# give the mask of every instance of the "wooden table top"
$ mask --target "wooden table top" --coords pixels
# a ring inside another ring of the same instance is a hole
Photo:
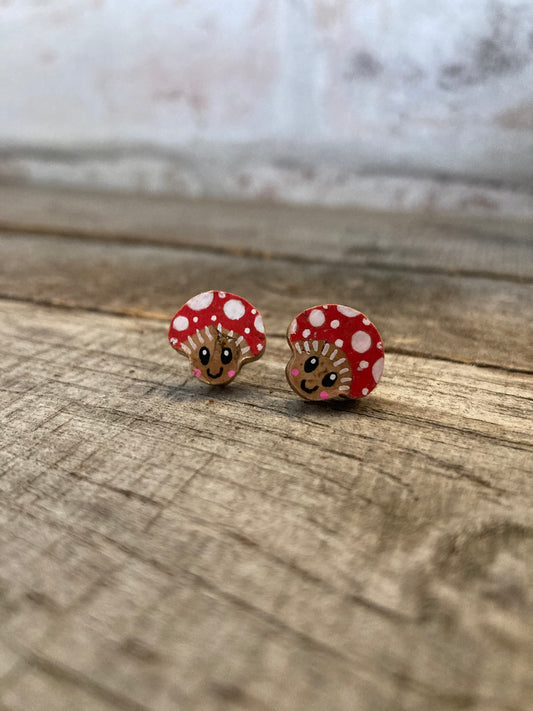
[[[0,399],[0,711],[110,710],[399,711],[531,711],[533,700],[533,225],[509,221],[154,198],[0,186]],[[380,386],[364,401],[315,404],[298,399],[285,382],[284,367],[290,353],[283,334],[293,316],[310,305],[329,302],[349,304],[370,315],[383,336],[388,357]],[[263,312],[269,340],[264,358],[244,368],[235,384],[220,390],[200,385],[166,342],[169,318],[188,297],[207,289],[222,289],[243,295]]]

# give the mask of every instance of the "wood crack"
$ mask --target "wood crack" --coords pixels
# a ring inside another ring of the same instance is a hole
[[[158,311],[149,311],[137,308],[125,309],[114,309],[106,307],[84,306],[69,303],[54,299],[40,299],[32,297],[22,297],[0,293],[0,299],[9,302],[25,304],[30,304],[47,308],[60,309],[72,312],[101,314],[121,318],[135,318],[150,321],[162,321],[167,323],[170,314]],[[518,366],[508,366],[497,363],[493,363],[486,361],[474,360],[431,353],[390,345],[386,349],[386,354],[402,355],[415,358],[469,365],[475,367],[492,369],[504,372],[529,375],[533,375],[533,368],[525,368]],[[277,339],[286,340],[285,333],[271,332],[268,335],[269,339]]]
[[[281,251],[238,245],[217,245],[209,242],[199,243],[173,238],[172,240],[154,237],[148,239],[131,234],[106,232],[100,233],[94,231],[69,229],[65,230],[27,225],[23,227],[0,220],[0,230],[8,238],[10,232],[14,235],[38,236],[96,242],[103,242],[110,245],[125,245],[142,248],[153,247],[178,251],[184,251],[215,255],[229,256],[269,261],[276,260],[297,264],[316,264],[318,258],[313,255],[308,256],[303,251],[299,254],[293,254]],[[533,284],[533,277],[483,270],[438,267],[431,265],[393,264],[386,261],[369,260],[365,261],[350,260],[349,248],[343,259],[330,259],[324,257],[320,260],[333,268],[346,266],[347,261],[357,267],[395,273],[400,272],[424,275],[438,275],[453,278],[470,278],[522,284]]]
[[[69,476],[78,480],[86,482],[98,488],[102,488],[111,492],[119,494],[128,498],[135,499],[143,503],[160,508],[163,504],[147,496],[128,488],[117,487],[107,483],[95,481],[88,476],[74,471],[66,470],[61,468],[61,471],[65,473]]]
[[[21,646],[17,644],[15,650],[29,668],[34,668],[58,681],[75,687],[84,689],[92,695],[105,701],[121,711],[149,711],[148,707],[109,688],[99,683],[94,679],[73,669],[54,661],[49,658]],[[20,679],[24,678],[27,668],[22,667],[20,671]],[[16,681],[16,676],[9,681]]]

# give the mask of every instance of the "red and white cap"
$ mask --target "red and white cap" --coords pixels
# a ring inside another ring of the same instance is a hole
[[[375,388],[382,375],[384,363],[384,351],[382,339],[377,329],[365,315],[358,311],[344,305],[326,304],[306,309],[295,318],[289,327],[287,337],[290,344],[305,340],[327,341],[343,351],[350,363],[353,377],[350,389],[350,397],[357,398],[366,396]]]
[[[250,350],[250,357],[258,357],[264,349],[266,341],[264,326],[262,318],[256,308],[242,297],[227,292],[211,290],[197,295],[188,300],[178,311],[172,319],[168,334],[169,341],[174,349],[183,351],[188,354],[187,340],[200,330],[212,325],[219,330],[223,328],[240,336],[245,340]]]

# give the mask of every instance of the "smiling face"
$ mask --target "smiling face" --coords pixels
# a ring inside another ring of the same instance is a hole
[[[293,355],[286,367],[286,374],[288,382],[296,393],[305,399],[317,401],[340,397],[348,397],[352,378],[351,366],[344,352],[336,346],[326,341],[315,341],[303,340],[293,344]]]
[[[187,344],[191,353],[188,355],[193,374],[201,381],[211,385],[224,385],[230,382],[236,375],[247,358],[249,349],[243,337],[223,329],[219,330],[214,326],[209,326],[197,332],[188,339]]]

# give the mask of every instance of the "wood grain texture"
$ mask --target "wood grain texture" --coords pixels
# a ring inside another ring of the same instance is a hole
[[[86,193],[19,186],[0,185],[0,229],[44,233],[102,240],[180,246],[229,254],[268,257],[289,257],[304,263],[316,261],[376,267],[393,272],[399,270],[486,276],[531,282],[533,278],[532,223],[498,219],[372,212],[354,209],[301,208],[278,204],[242,202],[194,201],[171,197],[147,197],[104,193]]]
[[[396,355],[389,356],[383,380],[374,396],[365,401],[319,407],[295,399],[283,380],[282,364],[289,351],[281,338],[272,338],[263,360],[244,369],[237,384],[221,391],[200,387],[165,342],[165,326],[157,322],[1,302],[0,309],[2,428],[0,435],[1,540],[1,640],[8,654],[0,685],[2,703],[9,709],[33,709],[36,699],[48,699],[46,708],[129,709],[390,709],[528,709],[532,695],[533,554],[531,400],[524,396],[531,381],[527,375]],[[21,330],[20,323],[32,323],[31,333]]]
[[[533,694],[533,457],[531,226],[525,224],[230,205],[0,188],[0,414],[0,711],[234,711],[504,711],[530,711]],[[298,310],[322,301],[345,301],[367,312],[382,332],[388,352],[383,380],[372,396],[359,402],[314,404],[296,399],[284,379],[286,325]],[[252,300],[264,314],[269,338],[264,358],[243,368],[236,383],[223,390],[202,387],[166,342],[168,319],[191,294],[209,288],[228,288]]]
[[[242,295],[256,305],[264,316],[269,332],[282,335],[295,314],[312,305],[322,303],[346,303],[366,313],[378,327],[389,350],[466,362],[476,362],[531,372],[533,361],[533,284],[503,281],[484,277],[428,273],[397,270],[392,276],[388,270],[318,261],[302,264],[289,259],[265,259],[149,245],[101,244],[97,241],[11,234],[0,236],[0,296],[58,305],[82,307],[128,314],[155,316],[167,321],[189,297],[203,290],[218,288]]]

